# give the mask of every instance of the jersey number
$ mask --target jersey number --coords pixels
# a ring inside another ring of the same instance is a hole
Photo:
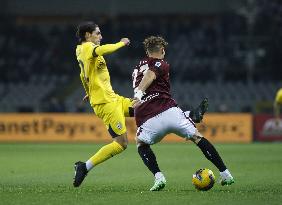
[[[132,76],[133,78],[133,88],[134,88],[138,87],[136,85],[136,80],[138,73],[138,69],[134,69]],[[141,71],[143,73],[143,77],[149,68],[148,65],[149,64],[145,64],[146,65],[142,65],[140,68],[140,73]]]
[[[88,82],[88,77],[87,79],[84,67],[84,63],[80,60],[78,61],[79,63],[79,65],[81,68],[82,69],[85,82]]]

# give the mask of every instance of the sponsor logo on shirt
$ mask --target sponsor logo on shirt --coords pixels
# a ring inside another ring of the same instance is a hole
[[[141,103],[143,103],[152,99],[160,95],[159,93],[155,93],[150,95],[149,95],[145,98],[141,100]]]

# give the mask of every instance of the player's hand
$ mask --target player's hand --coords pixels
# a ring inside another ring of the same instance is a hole
[[[86,94],[83,98],[83,102],[88,102],[89,100],[89,96],[87,95]]]
[[[132,104],[133,108],[134,108],[138,107],[141,103],[141,101],[139,99],[135,98],[133,98],[133,106]]]
[[[123,38],[119,41],[122,42],[127,46],[130,44],[130,40],[127,38]]]

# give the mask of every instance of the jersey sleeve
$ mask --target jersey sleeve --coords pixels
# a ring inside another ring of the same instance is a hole
[[[155,74],[157,78],[163,74],[164,70],[164,66],[163,66],[161,61],[157,60],[155,61],[153,61],[149,63],[149,70],[153,71]]]
[[[101,56],[112,53],[113,52],[126,45],[122,42],[117,42],[119,43],[111,44],[107,44],[95,47],[94,51],[93,56]]]

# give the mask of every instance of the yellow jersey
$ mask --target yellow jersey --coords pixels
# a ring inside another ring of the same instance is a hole
[[[282,88],[280,88],[277,93],[276,95],[275,102],[278,104],[282,104]]]
[[[77,45],[76,52],[76,56],[81,70],[80,75],[81,80],[86,92],[89,97],[90,103],[92,107],[97,104],[101,104],[115,101],[117,97],[111,86],[110,77],[106,63],[105,59],[102,55],[111,53],[125,45],[123,42],[121,42],[114,44],[108,44],[100,46],[95,44],[91,42],[85,42],[80,45]]]

